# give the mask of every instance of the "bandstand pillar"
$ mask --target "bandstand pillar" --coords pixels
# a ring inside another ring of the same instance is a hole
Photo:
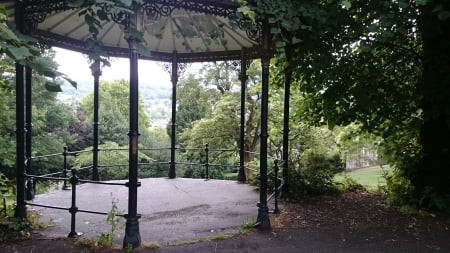
[[[282,196],[287,197],[289,193],[289,173],[288,169],[289,163],[289,134],[290,128],[289,130],[290,107],[290,93],[292,73],[291,59],[292,57],[292,46],[289,45],[285,47],[285,52],[287,64],[284,71],[284,109],[283,132],[283,150],[282,157],[283,161],[282,168],[282,175],[284,182],[284,184],[281,190],[282,192]]]
[[[94,92],[93,107],[94,105],[93,112],[93,161],[92,176],[92,180],[96,181],[100,180],[99,176],[98,165],[99,140],[99,80],[101,73],[100,64],[99,60],[96,60],[93,65],[92,74],[94,78]]]
[[[24,220],[27,218],[27,210],[25,200],[25,150],[24,139],[25,135],[24,108],[24,65],[17,62],[15,63],[16,79],[16,153],[16,205],[13,217]],[[16,27],[20,32],[24,32],[24,15],[22,5],[18,0],[18,3],[15,9],[15,13]]]
[[[248,59],[245,55],[244,50],[242,50],[241,55],[240,73],[239,78],[241,83],[240,114],[240,128],[239,157],[240,159],[238,176],[237,178],[239,182],[244,182],[247,180],[245,172],[245,121],[246,105],[245,107],[246,101],[246,84],[248,77],[246,72],[247,72]]]
[[[269,210],[267,204],[267,183],[268,179],[267,174],[267,166],[268,156],[267,152],[268,130],[268,107],[269,99],[268,95],[269,91],[269,68],[271,55],[270,52],[270,27],[267,19],[264,19],[262,29],[262,54],[261,58],[262,70],[261,105],[261,121],[260,144],[260,182],[259,186],[260,196],[260,201],[257,206],[258,206],[257,224],[259,230],[270,230],[271,226],[269,216]]]
[[[140,215],[137,214],[137,190],[140,185],[138,181],[138,143],[139,139],[138,120],[138,111],[139,101],[138,88],[139,84],[138,77],[138,58],[139,58],[137,49],[140,42],[135,36],[128,32],[125,36],[129,46],[130,71],[129,110],[130,113],[129,118],[129,180],[127,184],[129,190],[128,205],[128,212],[125,216],[126,220],[124,241],[123,242],[123,248],[126,249],[130,245],[134,248],[139,247],[141,243],[141,238],[139,228],[139,221]],[[130,25],[137,29],[140,25],[139,12],[133,15],[133,19],[129,25]]]
[[[176,178],[176,160],[175,162],[176,149],[176,107],[177,93],[176,89],[178,81],[178,63],[177,52],[174,50],[172,58],[171,71],[172,93],[171,126],[171,132],[170,136],[171,140],[171,145],[170,149],[171,153],[170,158],[170,163],[168,177],[171,179]]]
[[[32,174],[32,126],[33,128],[32,119],[32,69],[28,65],[25,69],[25,131],[26,129],[25,136],[25,156],[26,160],[25,164],[26,168],[25,170],[27,175]],[[27,177],[25,186],[26,190],[25,200],[30,200],[34,199],[35,193],[35,187],[33,178]]]

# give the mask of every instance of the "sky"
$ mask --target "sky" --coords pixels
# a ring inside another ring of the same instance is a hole
[[[89,63],[86,56],[80,53],[75,52],[55,47],[53,48],[56,52],[55,60],[60,65],[58,69],[61,72],[65,74],[78,83],[86,83],[93,82],[93,77],[89,68]],[[161,64],[156,62],[140,60],[138,65],[139,67],[139,81],[140,85],[171,85],[169,72],[165,72]],[[110,81],[122,79],[129,80],[129,60],[124,58],[111,58],[111,67],[104,67],[102,70],[102,74],[99,80]]]

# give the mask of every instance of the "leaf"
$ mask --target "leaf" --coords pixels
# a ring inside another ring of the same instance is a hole
[[[76,82],[69,78],[65,76],[61,77],[64,79],[72,85],[72,88],[73,86],[76,90],[77,88],[77,82]]]
[[[152,56],[151,55],[150,49],[149,51],[144,45],[140,44],[138,46],[138,52],[139,54],[144,56],[148,57]]]
[[[7,18],[8,14],[6,9],[5,6],[1,5],[0,6],[0,13],[2,16],[2,21],[3,19],[3,18]]]
[[[370,32],[376,32],[378,29],[378,25],[376,24],[372,24],[368,26],[369,33]]]
[[[438,19],[442,21],[444,21],[450,18],[450,11],[440,11],[438,14]]]
[[[82,6],[82,5],[84,2],[84,0],[67,0],[67,6],[70,7],[78,7]]]
[[[57,74],[55,71],[48,70],[44,70],[43,73],[44,76],[52,78],[56,78]]]
[[[6,53],[12,58],[16,60],[22,60],[29,56],[30,51],[25,47],[9,47],[7,48],[6,49]]]
[[[284,48],[286,46],[286,42],[284,41],[277,41],[276,43],[276,47],[279,48]]]
[[[52,92],[62,92],[61,86],[53,81],[48,80],[45,84],[45,89],[46,87],[47,91]]]
[[[128,7],[131,6],[132,2],[132,0],[120,0],[119,2]]]
[[[409,6],[408,2],[403,1],[399,1],[398,4],[399,7],[404,9],[405,8],[409,7]]]
[[[423,6],[427,4],[428,0],[416,0],[416,5],[421,6]]]
[[[106,13],[103,9],[99,9],[97,12],[98,18],[101,20],[108,20],[108,16],[107,11]]]
[[[250,20],[255,21],[256,14],[255,13],[249,6],[242,6],[238,8],[237,11],[243,14],[245,15],[243,16],[247,16]]]
[[[342,1],[341,3],[346,10],[347,8],[347,10],[351,8],[351,4],[352,5],[350,1],[346,0]]]
[[[280,34],[281,33],[281,29],[277,27],[272,27],[271,29],[271,33],[274,34]]]

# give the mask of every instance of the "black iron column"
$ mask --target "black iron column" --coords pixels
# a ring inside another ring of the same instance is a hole
[[[25,146],[26,168],[26,174],[29,175],[32,173],[32,126],[33,128],[32,121],[32,70],[30,67],[26,67],[25,82],[25,127],[26,131],[25,138]],[[26,178],[26,200],[30,200],[34,199],[35,192],[35,188],[34,183],[32,178]]]
[[[95,60],[92,72],[94,79],[94,99],[93,103],[94,108],[93,115],[93,163],[92,176],[92,180],[96,181],[100,180],[99,176],[98,165],[98,156],[99,148],[98,150],[99,142],[99,87],[99,80],[101,73],[99,60]]]
[[[243,49],[241,55],[241,66],[240,73],[239,77],[241,82],[241,103],[240,107],[241,111],[240,116],[240,140],[239,147],[240,165],[239,169],[238,178],[237,178],[239,182],[246,182],[245,165],[245,115],[246,105],[245,107],[246,101],[246,84],[248,77],[246,73],[247,69],[248,60],[247,60]]]
[[[26,219],[27,213],[26,215],[25,192],[25,165],[24,134],[25,134],[24,123],[24,66],[18,63],[15,64],[16,70],[16,169],[17,191],[17,204],[15,208],[15,212],[14,217],[21,219]]]
[[[138,107],[139,103],[138,86],[138,54],[137,49],[139,40],[131,34],[127,32],[126,39],[129,45],[130,55],[129,54],[130,62],[130,98],[129,133],[129,181],[127,185],[129,189],[128,208],[128,214],[125,215],[126,221],[125,234],[123,243],[123,247],[128,248],[130,244],[134,248],[139,247],[141,243],[141,239],[139,229],[139,221],[140,215],[137,214],[137,190],[139,185],[138,180],[138,173],[137,169],[138,163],[138,141],[139,137],[138,124]],[[138,15],[137,12],[134,16],[133,25],[137,28]]]
[[[283,136],[283,152],[282,175],[284,180],[284,184],[282,188],[282,196],[287,197],[289,193],[289,173],[288,169],[289,161],[289,134],[290,128],[289,130],[290,107],[290,89],[292,74],[291,58],[292,58],[292,46],[285,46],[285,52],[287,64],[284,71],[284,113]]]
[[[173,52],[172,63],[171,77],[172,87],[172,108],[171,131],[171,155],[170,166],[169,170],[168,177],[172,179],[176,177],[176,164],[175,160],[176,144],[176,102],[177,98],[176,89],[178,81],[178,65],[177,52],[175,51]]]
[[[260,193],[260,201],[258,204],[258,214],[257,218],[258,228],[261,230],[267,230],[271,228],[270,219],[269,219],[267,203],[267,158],[268,122],[268,105],[269,77],[270,51],[270,31],[268,22],[266,18],[263,22],[262,45],[262,55],[261,59],[262,69],[262,78],[261,101],[261,122],[260,145],[260,183],[259,187]]]
[[[27,219],[27,213],[25,201],[25,163],[24,136],[25,132],[24,113],[24,66],[16,62],[15,66],[16,70],[16,140],[16,195],[16,204],[14,216],[20,219]],[[22,5],[20,1],[16,1],[15,16],[16,26],[19,31],[24,32],[24,15]]]

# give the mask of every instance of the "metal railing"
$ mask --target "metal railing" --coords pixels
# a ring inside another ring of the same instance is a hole
[[[107,212],[82,209],[78,208],[77,203],[77,185],[82,183],[85,184],[89,184],[110,185],[127,187],[127,183],[110,182],[81,179],[78,174],[82,171],[93,169],[93,165],[90,165],[78,168],[69,168],[68,157],[83,154],[81,153],[93,152],[93,150],[73,151],[69,151],[67,147],[63,147],[63,152],[54,154],[34,156],[29,162],[41,159],[58,157],[62,155],[62,164],[59,171],[40,175],[26,174],[24,175],[27,181],[31,182],[33,187],[26,187],[28,191],[34,190],[34,181],[37,180],[45,180],[57,182],[62,182],[63,185],[62,190],[71,190],[71,203],[70,207],[65,207],[35,203],[27,201],[26,204],[32,206],[68,211],[71,216],[71,228],[68,237],[75,237],[81,234],[76,231],[76,217],[78,212],[102,215],[107,215]],[[178,162],[175,164],[184,165],[204,166],[205,180],[210,180],[210,169],[213,167],[239,167],[239,165],[219,164],[210,163],[210,157],[212,152],[238,152],[238,150],[228,149],[210,149],[208,143],[202,148],[176,148],[179,150],[190,151],[201,151],[205,159],[198,163]],[[171,163],[169,162],[154,161],[156,162],[138,163],[138,166],[165,164],[169,165]],[[97,167],[101,168],[128,166],[128,164],[104,164]],[[110,149],[99,149],[97,150],[103,152],[112,151],[128,151],[128,149],[120,148],[114,148]],[[143,151],[170,150],[170,148],[162,148],[160,149],[139,149]],[[125,215],[116,215],[122,217]],[[140,186],[140,182],[138,182],[138,186]]]

